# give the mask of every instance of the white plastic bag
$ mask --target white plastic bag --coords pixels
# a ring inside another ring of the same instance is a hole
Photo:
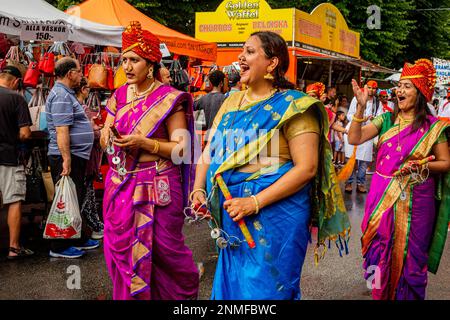
[[[79,208],[75,185],[71,178],[67,176],[63,176],[55,185],[55,194],[48,218],[46,224],[43,237],[46,239],[76,239],[81,237],[81,233],[82,221]]]

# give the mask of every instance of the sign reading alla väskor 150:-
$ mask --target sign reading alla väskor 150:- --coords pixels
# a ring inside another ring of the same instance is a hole
[[[26,23],[22,24],[21,28],[21,32],[20,39],[26,41],[34,40],[37,41],[67,41],[69,33],[69,29],[65,21],[59,20],[61,21],[53,21],[50,23]]]

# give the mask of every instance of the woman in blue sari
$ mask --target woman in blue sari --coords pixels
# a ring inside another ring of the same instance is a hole
[[[273,32],[256,32],[248,39],[239,58],[242,83],[246,84],[247,90],[236,93],[227,98],[216,116],[211,134],[213,138],[207,145],[197,166],[196,178],[191,198],[194,204],[204,204],[208,194],[212,216],[211,223],[227,242],[227,246],[223,249],[223,241],[215,242],[221,247],[212,290],[212,299],[300,299],[300,275],[310,236],[309,226],[312,221],[319,226],[319,245],[326,239],[336,240],[347,235],[350,227],[341,195],[331,163],[331,148],[327,141],[328,121],[325,109],[320,101],[292,89],[293,85],[284,78],[289,65],[288,51],[284,40]],[[244,220],[257,247],[251,248],[244,240],[243,234],[237,223],[240,218]],[[233,198],[227,201],[217,185],[217,174],[222,176]]]

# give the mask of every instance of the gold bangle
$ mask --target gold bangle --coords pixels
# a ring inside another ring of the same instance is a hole
[[[202,189],[203,188],[199,188],[195,189],[190,193],[189,198],[190,202],[193,202],[193,196],[196,192],[200,191],[204,193],[205,197],[207,197],[207,193],[206,190]]]
[[[151,153],[156,154],[158,153],[160,148],[160,144],[158,140],[154,139],[153,142],[154,140],[154,147]]]
[[[252,197],[255,203],[256,208],[255,210],[255,214],[258,214],[260,209],[259,207],[259,203],[255,195],[251,195],[251,199]]]
[[[366,122],[365,121],[365,119],[363,118],[358,118],[354,116],[356,115],[353,115],[352,120],[353,120],[358,123]]]

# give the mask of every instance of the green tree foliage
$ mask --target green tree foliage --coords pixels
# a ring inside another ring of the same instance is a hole
[[[409,19],[415,22],[414,29],[409,33],[405,57],[411,62],[419,58],[427,58],[436,57],[450,60],[450,0],[416,0],[416,10],[410,11]],[[446,7],[448,10],[441,10]]]

